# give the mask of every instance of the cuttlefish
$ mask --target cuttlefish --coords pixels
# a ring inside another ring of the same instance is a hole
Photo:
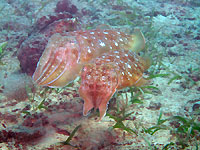
[[[100,121],[106,113],[108,103],[111,98],[116,91],[127,87],[134,86],[140,86],[148,82],[143,78],[143,74],[146,69],[150,66],[150,59],[145,58],[145,60],[132,51],[122,50],[114,50],[116,51],[111,51],[103,54],[95,59],[89,64],[85,65],[82,70],[81,77],[81,84],[79,90],[80,96],[83,98],[84,102],[83,115],[87,115],[92,108],[99,109],[100,115]]]
[[[121,32],[117,30],[109,30],[97,29],[95,30],[89,30],[83,31],[81,30],[77,31],[69,32],[65,34],[54,34],[50,39],[38,63],[35,71],[32,78],[38,85],[52,87],[61,87],[65,86],[75,79],[76,77],[80,75],[81,69],[89,62],[107,52],[116,50],[120,51],[121,50],[132,50],[136,52],[144,48],[145,43],[144,38],[140,30],[136,29],[132,35]]]

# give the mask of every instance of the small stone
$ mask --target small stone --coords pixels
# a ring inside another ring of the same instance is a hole
[[[200,110],[200,102],[198,103],[199,102],[195,103],[192,107],[192,110],[195,111]]]
[[[147,109],[155,110],[159,110],[161,107],[161,103],[159,102],[157,103],[151,102],[148,108],[147,106]]]

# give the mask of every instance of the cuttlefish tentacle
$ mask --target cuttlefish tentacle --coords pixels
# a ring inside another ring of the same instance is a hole
[[[109,100],[113,95],[115,92],[118,85],[118,77],[116,72],[112,67],[110,64],[100,65],[93,64],[89,64],[89,65],[84,66],[81,76],[82,81],[79,90],[80,95],[84,100],[84,102],[83,115],[87,115],[89,111],[93,108],[95,109],[99,109],[100,113],[100,120],[105,115],[107,107],[107,104]],[[101,78],[97,78],[99,77],[100,74],[101,76]]]

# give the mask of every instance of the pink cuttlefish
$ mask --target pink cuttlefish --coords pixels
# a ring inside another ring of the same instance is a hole
[[[64,87],[72,81],[79,75],[81,70],[83,66],[97,57],[101,56],[103,53],[116,50],[124,50],[122,49],[138,51],[144,48],[145,43],[144,38],[141,32],[137,28],[132,35],[126,34],[122,32],[115,30],[107,30],[97,29],[95,30],[90,30],[82,31],[82,30],[70,32],[63,34],[54,34],[50,39],[37,65],[37,67],[33,75],[33,79],[38,85],[52,87]]]
[[[95,59],[89,64],[85,65],[82,70],[81,79],[81,83],[79,91],[80,95],[84,99],[84,104],[83,115],[87,115],[92,108],[99,109],[100,115],[100,121],[106,113],[108,103],[111,98],[116,91],[130,86],[140,86],[148,82],[143,78],[143,74],[146,69],[150,66],[150,62],[147,58],[146,60],[137,55],[135,52],[126,50],[116,50],[105,53],[99,57]]]

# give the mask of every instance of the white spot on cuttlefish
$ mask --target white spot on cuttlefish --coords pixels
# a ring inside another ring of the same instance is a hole
[[[105,81],[106,77],[104,76],[102,76],[101,80],[104,81]]]
[[[88,53],[91,53],[91,50],[88,46]]]
[[[91,75],[87,75],[87,79],[90,79],[91,77]]]
[[[132,78],[132,75],[129,71],[128,73],[130,77],[131,76]]]
[[[105,43],[101,41],[100,40],[100,44],[102,47],[105,46]]]
[[[127,64],[128,68],[131,69],[131,65]]]

